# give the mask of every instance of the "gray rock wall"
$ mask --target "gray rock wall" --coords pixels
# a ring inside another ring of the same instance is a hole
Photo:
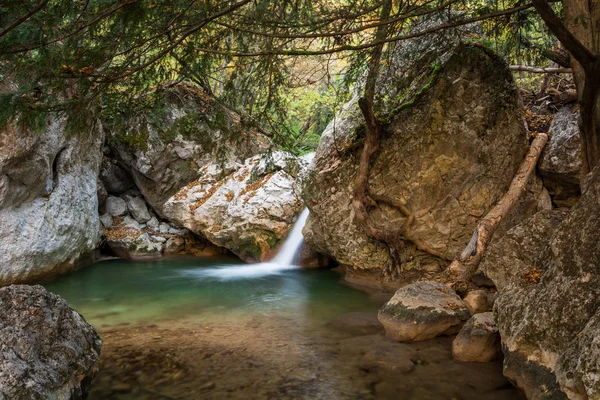
[[[65,121],[61,119],[50,120],[42,133],[36,133],[11,124],[0,132],[0,285],[44,279],[76,267],[79,259],[95,249],[100,239],[100,225],[98,211],[97,179],[101,157],[102,131],[98,125],[87,131],[68,136],[65,131]]]
[[[495,256],[492,260],[495,264],[494,273],[489,275],[503,287],[495,303],[495,312],[505,354],[504,373],[510,379],[532,399],[559,399],[566,398],[579,400],[600,398],[600,347],[598,341],[600,329],[600,275],[598,270],[600,263],[600,169],[596,168],[587,179],[582,197],[566,217],[561,223],[553,214],[537,215],[510,231],[509,235],[520,244],[519,236],[526,239],[526,245],[521,251],[513,251],[502,257]],[[499,254],[506,243],[497,242],[490,250],[490,255]],[[515,267],[522,272],[514,274]]]

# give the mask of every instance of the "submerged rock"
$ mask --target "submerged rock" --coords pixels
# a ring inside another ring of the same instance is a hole
[[[428,340],[443,335],[449,335],[458,332],[465,321],[469,319],[470,314],[466,306],[454,290],[438,282],[431,282],[423,281],[407,285],[399,289],[391,299],[379,310],[378,319],[384,327],[388,337],[402,342]]]
[[[538,163],[540,174],[556,205],[571,207],[576,203],[581,194],[580,186],[582,161],[580,131],[578,125],[579,111],[570,106],[565,106],[559,110],[552,121],[550,128],[550,139],[543,152]]]
[[[500,343],[500,337],[498,333],[498,328],[491,312],[486,312],[473,315],[462,328],[452,343],[452,351],[455,358],[461,361],[472,362],[489,362],[495,360],[501,352]]]
[[[528,149],[528,140],[522,112],[522,105],[511,73],[501,58],[478,46],[459,44],[457,38],[451,38],[444,43],[433,45],[425,40],[407,47],[411,49],[421,46],[428,51],[398,55],[414,61],[403,69],[401,78],[392,81],[398,86],[397,91],[407,93],[399,104],[388,113],[378,154],[372,164],[369,176],[369,191],[377,197],[402,204],[408,214],[383,202],[372,208],[370,218],[378,228],[394,232],[411,220],[409,231],[397,236],[399,243],[404,238],[405,246],[398,247],[403,259],[402,270],[438,271],[446,266],[447,260],[455,259],[469,242],[474,225],[505,194]],[[354,98],[324,131],[313,163],[310,168],[303,197],[311,212],[304,231],[307,243],[321,253],[328,255],[350,269],[369,271],[379,277],[383,268],[391,263],[387,246],[370,239],[357,224],[352,206],[352,191],[361,152],[365,123]],[[497,231],[498,237],[513,223],[537,211],[541,207],[549,207],[548,197],[538,179],[533,177],[527,197]],[[413,240],[443,256],[439,258],[416,248]]]
[[[0,286],[12,283],[30,282],[47,278],[76,268],[93,252],[100,240],[100,223],[98,211],[98,194],[97,177],[102,154],[101,147],[103,136],[98,124],[86,131],[67,135],[65,119],[49,118],[43,131],[39,133],[21,127],[16,123],[10,123],[0,131]]]
[[[81,315],[69,307],[64,300],[39,286],[12,285],[0,289],[0,399],[13,400],[78,400],[86,398],[92,381],[98,370],[98,363],[102,342],[94,328],[85,321]]]
[[[585,188],[581,198],[563,221],[536,234],[523,253],[514,251],[501,258],[497,258],[496,276],[509,275],[502,279],[505,283],[495,303],[495,313],[503,345],[505,375],[531,399],[594,399],[600,397],[600,381],[598,373],[600,365],[600,347],[597,340],[600,335],[600,275],[598,271],[600,256],[600,168],[597,167],[586,179]],[[535,217],[523,222],[521,237],[526,238],[529,232],[537,232],[540,218]],[[508,271],[526,265],[536,273],[517,276]]]
[[[250,158],[224,177],[215,166],[203,168],[203,178],[189,184],[169,199],[163,208],[164,214],[173,222],[203,236],[216,245],[227,248],[246,261],[261,261],[270,256],[291,227],[297,215],[304,207],[297,194],[296,178],[309,161],[278,151],[264,155]]]

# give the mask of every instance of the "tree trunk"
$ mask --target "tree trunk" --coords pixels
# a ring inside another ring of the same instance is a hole
[[[581,112],[580,127],[581,135],[583,176],[587,175],[600,161],[600,151],[598,143],[600,139],[600,126],[598,102],[600,87],[600,67],[591,65],[582,65],[575,53],[570,49],[574,80],[576,85]],[[593,53],[597,58],[600,51],[600,4],[595,0],[564,0],[565,12],[565,25],[579,42]]]
[[[384,266],[384,275],[395,269],[398,259],[395,233],[383,231],[374,227],[368,218],[368,209],[374,201],[368,196],[368,177],[373,157],[379,148],[379,141],[381,134],[381,126],[374,113],[373,106],[376,84],[379,73],[382,52],[384,45],[383,41],[387,36],[389,27],[383,23],[377,29],[374,40],[381,43],[373,48],[365,85],[365,94],[358,102],[366,123],[366,136],[353,189],[353,207],[358,225],[362,227],[366,235],[371,238],[385,243],[389,248],[392,265]],[[380,14],[380,21],[388,20],[392,7],[392,0],[384,0]]]
[[[514,178],[507,192],[502,198],[499,203],[488,212],[483,219],[479,221],[470,241],[459,257],[451,263],[448,269],[449,278],[454,284],[458,290],[464,290],[468,285],[469,280],[476,271],[489,244],[501,220],[507,216],[512,210],[526,191],[527,183],[531,175],[535,169],[541,152],[548,140],[548,136],[544,133],[538,133],[531,146],[530,150]]]

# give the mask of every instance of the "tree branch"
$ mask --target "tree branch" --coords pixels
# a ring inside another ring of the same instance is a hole
[[[468,287],[468,283],[472,276],[476,271],[499,224],[513,209],[525,192],[527,187],[527,183],[536,166],[540,155],[548,139],[547,133],[538,133],[532,144],[528,153],[512,181],[509,189],[496,206],[491,209],[478,223],[473,233],[471,240],[458,258],[452,262],[448,268],[448,276],[458,290],[463,290]]]
[[[6,28],[0,32],[0,38],[4,36],[8,33],[26,21],[32,16],[41,10],[50,0],[44,0],[38,4],[34,9],[25,14],[19,18]]]
[[[534,67],[523,65],[512,65],[508,68],[513,71],[520,71],[534,73],[567,73],[571,74],[573,72],[571,68],[544,68]]]
[[[547,0],[532,0],[533,5],[548,27],[554,34],[562,44],[582,66],[586,70],[590,68],[594,63],[596,57],[592,52],[577,39],[565,25],[561,19],[556,15]]]

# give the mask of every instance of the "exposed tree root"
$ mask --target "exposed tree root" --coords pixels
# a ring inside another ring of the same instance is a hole
[[[460,291],[466,290],[469,281],[477,269],[498,225],[512,210],[526,191],[528,181],[536,166],[540,155],[548,139],[547,133],[538,133],[532,144],[528,153],[513,180],[507,192],[496,206],[491,209],[477,224],[470,241],[459,257],[451,263],[448,269],[448,277],[454,288]]]

